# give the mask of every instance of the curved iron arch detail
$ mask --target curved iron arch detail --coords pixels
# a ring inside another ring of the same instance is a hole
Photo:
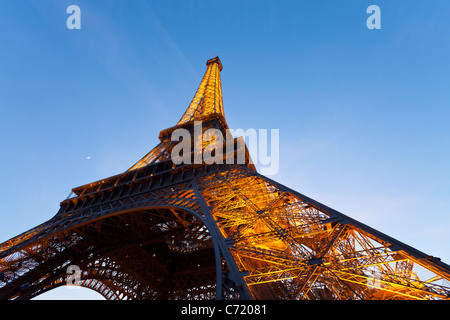
[[[86,246],[80,245],[83,241],[81,233],[89,229],[101,228],[103,223],[116,219],[115,223],[125,223],[122,218],[129,217],[139,213],[162,217],[163,213],[172,219],[172,226],[177,218],[179,223],[178,228],[188,216],[194,217],[197,222],[204,226],[203,231],[209,233],[211,229],[217,236],[217,226],[207,219],[204,214],[190,208],[178,205],[160,203],[152,205],[150,200],[141,206],[137,206],[132,209],[112,210],[98,217],[90,217],[84,220],[82,212],[77,219],[72,215],[66,215],[74,220],[65,223],[55,232],[49,234],[49,230],[54,229],[50,225],[41,232],[28,240],[11,247],[1,253],[11,267],[3,266],[1,270],[9,270],[14,269],[12,256],[16,256],[20,261],[16,261],[16,269],[20,269],[19,265],[29,264],[39,256],[49,256],[48,251],[53,251],[55,256],[47,264],[54,264],[56,260],[60,261],[58,271],[54,270],[42,276],[33,267],[26,271],[22,268],[19,272],[27,275],[28,282],[19,281],[23,277],[4,279],[4,285],[0,289],[1,298],[8,298],[29,299],[63,284],[66,275],[63,271],[69,264],[79,264],[87,267],[88,261],[83,261],[81,257],[92,254]],[[100,276],[100,267],[96,272],[84,272],[86,278],[79,284],[98,292],[108,299],[130,298],[135,299],[158,298],[151,289],[140,288],[134,293],[124,294],[122,287],[131,288],[132,286],[115,285],[111,278],[114,271],[116,276],[119,270],[113,271],[109,265],[109,275],[104,275],[102,280]],[[214,298],[222,299],[222,280],[223,276],[222,271],[222,262],[224,254],[223,247],[220,243],[223,239],[209,236],[213,257],[215,274],[215,288],[204,289],[210,291],[214,289],[215,293]],[[127,274],[128,280],[125,282],[132,283],[136,274],[122,272],[121,277]],[[165,239],[160,235],[153,241],[158,242],[164,241],[169,242],[170,238]],[[38,238],[40,246],[27,245],[27,242],[35,243]],[[134,281],[134,286],[136,290],[140,283],[146,281]],[[30,283],[30,276],[41,280]],[[177,240],[189,244],[184,236]],[[130,246],[135,246],[140,240],[135,238],[135,243]],[[113,243],[119,248],[125,244]],[[53,225],[56,221],[49,220],[48,224]],[[192,217],[185,222],[192,223]],[[158,225],[154,220],[153,228]],[[75,254],[75,258],[67,257]],[[209,292],[209,298],[214,296]],[[104,229],[101,237],[105,236]],[[11,294],[15,290],[18,294]],[[201,203],[197,206],[201,209]],[[182,225],[186,229],[188,225]],[[182,248],[178,251],[187,250]],[[160,213],[155,214],[158,209]],[[34,250],[30,251],[31,246]],[[168,224],[164,227],[168,228]]]

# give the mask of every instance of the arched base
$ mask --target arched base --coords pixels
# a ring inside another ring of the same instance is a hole
[[[222,298],[222,271],[227,272],[226,262],[222,261],[220,252],[215,252],[215,245],[202,217],[187,210],[166,206],[158,206],[111,214],[53,235],[34,255],[42,259],[51,251],[61,251],[42,264],[41,270],[31,270],[25,283],[17,283],[19,294],[8,298],[29,299],[63,285],[68,281],[92,289],[108,299],[209,299]],[[75,266],[79,274],[67,274],[69,266]],[[218,281],[221,289],[216,289]]]

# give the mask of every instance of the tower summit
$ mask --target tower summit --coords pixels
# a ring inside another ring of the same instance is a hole
[[[223,69],[220,58],[216,57],[206,62],[207,69],[203,78],[195,95],[188,108],[178,123],[179,124],[184,123],[198,119],[198,118],[209,114],[218,113],[224,115],[222,93],[220,73]]]
[[[224,115],[221,82],[220,72],[224,69],[218,56],[207,61],[206,65],[207,69],[197,90],[192,100],[187,109],[175,127],[171,128],[171,132],[177,128],[182,128],[184,124],[203,120],[210,115],[215,115],[220,118],[224,125],[223,129],[227,128]],[[132,170],[170,157],[170,152],[176,143],[170,140],[170,135],[161,133],[160,138],[161,142],[128,170]],[[206,130],[208,127],[204,127]]]

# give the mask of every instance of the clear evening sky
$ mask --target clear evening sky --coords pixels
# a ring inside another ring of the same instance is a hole
[[[52,218],[72,188],[125,171],[155,145],[160,131],[176,124],[192,99],[206,67],[205,61],[218,55],[223,63],[222,80],[225,114],[230,128],[280,129],[280,171],[271,178],[450,264],[450,4],[449,0],[413,1],[354,0],[342,1],[224,1],[112,0],[108,1],[56,0],[0,0],[0,195],[0,243]],[[73,3],[81,8],[81,30],[68,30],[66,8]],[[381,30],[368,30],[366,8],[373,3],[381,8]],[[98,297],[89,290],[56,289],[48,297]]]

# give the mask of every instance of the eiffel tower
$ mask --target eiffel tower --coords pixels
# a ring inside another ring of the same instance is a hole
[[[220,74],[222,67],[221,61],[216,57],[207,61],[206,72],[194,97],[186,111],[175,126],[160,132],[160,143],[126,172],[72,189],[72,195],[60,203],[60,210],[48,221],[5,242],[0,245],[0,299],[29,299],[57,287],[72,283],[72,277],[81,286],[95,290],[108,299],[397,299],[450,299],[450,266],[440,261],[314,200],[258,173],[242,140],[227,136],[222,97]],[[175,161],[172,154],[179,142],[171,138],[177,129],[194,135],[188,144],[194,151],[174,153],[186,161]],[[208,163],[197,155],[208,150],[223,162]],[[219,130],[227,138],[224,142],[207,136],[209,129]],[[213,146],[233,146],[232,151],[216,155]],[[198,132],[198,123],[203,124]]]

